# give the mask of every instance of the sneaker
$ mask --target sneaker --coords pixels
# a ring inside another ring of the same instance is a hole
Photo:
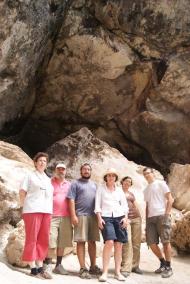
[[[143,271],[138,267],[136,267],[132,269],[132,273],[133,271],[134,273],[142,275],[143,273]]]
[[[44,279],[41,275],[41,273],[38,273],[36,274],[31,273],[28,275],[39,279]]]
[[[79,277],[83,279],[91,279],[91,276],[89,272],[86,268],[81,268],[79,272]]]
[[[125,278],[122,274],[115,274],[114,277],[116,279],[119,281],[125,281],[126,280],[126,276]]]
[[[107,280],[107,274],[103,274],[99,277],[98,281],[99,279],[99,282],[106,282]]]
[[[63,275],[68,275],[69,274],[67,270],[65,270],[63,266],[60,264],[53,269],[53,273]]]
[[[42,270],[39,274],[42,278],[47,279],[52,279],[53,278],[51,274],[48,272],[44,270]]]
[[[165,265],[161,264],[160,263],[160,267],[154,271],[156,274],[161,274],[165,269]]]
[[[43,264],[43,270],[51,274],[52,274],[52,265],[50,264]]]
[[[165,267],[165,269],[162,273],[162,275],[161,273],[162,278],[168,278],[172,276],[173,275],[173,271],[171,267]]]
[[[91,266],[89,270],[89,273],[93,275],[101,275],[102,273],[100,268],[96,265],[93,267]]]

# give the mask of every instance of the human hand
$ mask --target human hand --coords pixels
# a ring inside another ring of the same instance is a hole
[[[76,226],[77,224],[78,226],[79,220],[78,222],[78,217],[75,215],[71,217],[71,221],[72,225]]]
[[[105,223],[105,221],[101,218],[102,219],[98,220],[98,226],[100,230],[103,230]]]
[[[122,217],[122,220],[120,222],[122,229],[123,229],[127,228],[128,220],[125,216],[123,219]]]

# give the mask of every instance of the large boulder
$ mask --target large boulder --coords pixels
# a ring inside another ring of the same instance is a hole
[[[20,183],[26,173],[32,169],[33,169],[33,163],[31,159],[18,147],[4,142],[0,142],[0,166],[1,170],[0,177],[0,193],[1,197],[0,202],[0,223],[10,223],[14,225],[20,218],[19,203],[19,199],[18,195],[19,191]]]
[[[179,164],[173,164],[170,168],[170,173],[168,177],[168,182],[172,192],[174,199],[174,207],[180,210],[186,211],[190,211],[190,188],[189,184],[190,178],[190,164],[183,165]]]
[[[103,177],[105,172],[108,168],[113,167],[117,170],[119,176],[119,180],[123,177],[127,175],[132,177],[133,181],[133,185],[131,189],[133,190],[139,201],[143,204],[143,191],[147,183],[146,182],[142,174],[142,166],[138,165],[133,162],[128,160],[116,149],[111,147],[106,143],[102,141],[92,134],[92,132],[86,128],[83,128],[78,131],[57,142],[47,149],[47,151],[50,157],[49,170],[51,173],[54,168],[57,161],[63,161],[67,166],[67,179],[75,179],[80,177],[80,168],[83,163],[86,162],[90,163],[92,167],[92,179],[96,181],[97,184],[103,184]]]
[[[13,228],[12,226],[15,226],[17,222],[19,222],[21,218],[21,212],[19,202],[19,192],[20,184],[25,174],[29,171],[33,169],[33,163],[29,156],[23,152],[20,148],[14,145],[0,141],[0,166],[1,170],[0,175],[0,225],[0,258],[3,253],[5,246],[6,246],[8,237]]]
[[[19,267],[26,267],[27,265],[27,263],[22,261],[22,255],[25,239],[24,222],[22,221],[20,221],[15,229],[13,229],[9,235],[7,244],[5,250],[6,255],[7,259],[10,264],[15,265]]]
[[[172,228],[172,236],[171,241],[172,245],[176,247],[179,251],[187,252],[190,253],[190,211],[189,211],[185,213],[183,217],[174,224]]]

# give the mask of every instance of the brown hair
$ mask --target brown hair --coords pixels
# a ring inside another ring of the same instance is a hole
[[[46,158],[47,162],[48,162],[49,157],[47,153],[42,152],[38,152],[33,158],[33,162],[37,162],[39,158],[44,157]]]
[[[150,172],[153,173],[153,169],[149,167],[145,167],[143,170],[143,174],[148,170],[152,171]]]
[[[80,173],[82,171],[83,167],[88,166],[89,166],[91,171],[92,171],[92,168],[90,164],[86,162],[87,163],[82,164],[80,168]]]
[[[115,182],[119,181],[118,180],[118,178],[117,174],[113,173],[115,176],[116,177]],[[104,181],[107,182],[107,173],[104,177]]]
[[[124,181],[128,179],[132,180],[131,181],[131,187],[133,185],[133,181],[131,177],[130,176],[126,176],[121,179],[121,183],[122,185]]]

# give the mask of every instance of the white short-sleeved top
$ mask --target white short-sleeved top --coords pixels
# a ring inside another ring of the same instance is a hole
[[[52,186],[50,178],[44,173],[40,173],[40,172],[36,170],[26,175],[22,183],[21,184],[20,189],[26,191],[26,195],[23,206],[23,213],[48,213],[52,214],[53,202],[53,186]]]
[[[146,203],[147,201],[148,207],[148,217],[158,216],[161,215],[165,214],[166,206],[166,202],[167,202],[165,194],[169,192],[170,192],[170,190],[165,181],[159,180],[155,180],[147,186],[144,192],[144,199]]]

